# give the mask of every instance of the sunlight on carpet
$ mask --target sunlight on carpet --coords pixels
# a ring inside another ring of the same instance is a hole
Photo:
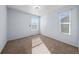
[[[46,46],[42,41],[40,38],[41,37],[36,37],[38,38],[32,39],[32,54],[50,54],[50,52]]]

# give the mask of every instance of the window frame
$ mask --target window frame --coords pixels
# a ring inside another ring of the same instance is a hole
[[[63,14],[64,12],[68,12],[69,16],[69,22],[67,23],[68,22],[63,23],[62,24],[61,19],[59,18],[60,30],[61,33],[69,35],[71,34],[71,10],[66,10],[68,11],[59,12],[58,14],[58,18],[59,17],[61,17],[59,14]],[[68,31],[69,29],[69,33],[63,32],[61,30],[61,25],[63,24],[63,25],[65,24],[69,24],[69,28]]]

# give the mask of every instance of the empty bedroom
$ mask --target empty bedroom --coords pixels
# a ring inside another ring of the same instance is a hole
[[[79,11],[79,6],[77,5],[0,5],[0,53],[3,54],[77,54],[79,53],[78,49],[79,47],[79,27],[78,29],[79,21],[79,13],[78,9]]]

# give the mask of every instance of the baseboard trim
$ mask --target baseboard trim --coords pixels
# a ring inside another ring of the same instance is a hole
[[[0,54],[1,54],[3,50],[7,43],[7,41],[6,41],[4,46],[2,47],[4,48],[0,48]]]
[[[14,41],[15,40],[27,38],[32,36],[39,35],[41,34],[36,34],[34,35],[33,35],[21,37],[15,39],[7,40],[10,41]]]
[[[79,47],[66,43],[56,39],[57,38],[53,38],[43,34],[40,34],[48,38],[61,42],[65,44],[70,45],[74,47],[79,48]]]
[[[0,48],[0,55],[1,53],[3,49],[4,48]]]

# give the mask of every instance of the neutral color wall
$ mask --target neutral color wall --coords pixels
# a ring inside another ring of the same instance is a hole
[[[71,6],[63,8],[62,8],[53,12],[51,12],[48,14],[41,17],[41,32],[42,34],[52,38],[56,38],[55,39],[68,44],[78,47],[77,42],[77,10],[75,6]],[[60,26],[58,17],[57,13],[61,11],[61,12],[64,11],[69,10],[72,9],[71,14],[72,14],[71,17],[71,35],[68,35],[60,32]]]
[[[6,13],[6,6],[0,5],[0,54],[7,41],[7,35],[6,37],[7,27],[7,23],[6,25],[7,21],[6,18],[7,20]]]
[[[31,25],[31,20],[32,16],[36,16],[37,15],[32,15],[22,11],[10,8],[8,8],[7,12],[8,10],[8,33],[7,34],[8,40],[13,40],[19,38],[25,37],[37,34],[39,32],[37,31],[31,31],[31,27],[28,26]]]
[[[77,37],[78,41],[77,39],[78,45],[79,48],[79,6],[77,6]]]
[[[29,21],[31,18],[31,16],[27,14],[21,12],[17,10],[14,10],[9,8],[7,9],[8,13],[8,33],[7,34],[8,40],[11,40],[19,38],[25,37],[30,35],[28,32],[29,29],[27,29],[28,27]]]

